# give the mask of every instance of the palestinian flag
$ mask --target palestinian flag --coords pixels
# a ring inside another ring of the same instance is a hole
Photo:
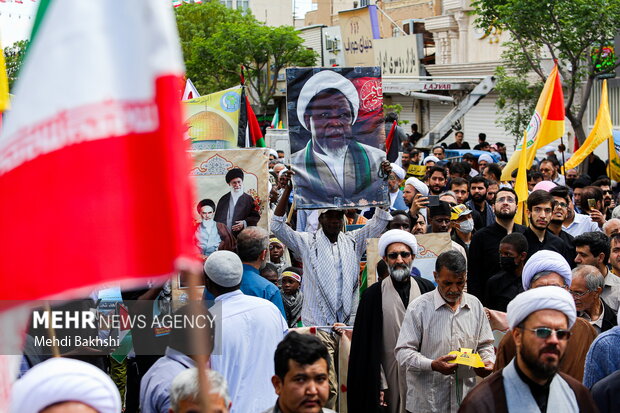
[[[399,142],[394,142],[394,138],[396,131],[397,125],[397,121],[394,121],[386,138],[386,156],[388,160],[393,163],[398,159],[399,152],[398,150]]]
[[[266,147],[265,141],[263,137],[261,129],[256,116],[253,110],[244,86],[241,99],[242,103],[239,116],[238,147],[242,148],[247,147]]]
[[[0,290],[0,300],[28,300],[48,297],[71,298],[101,283],[128,281],[137,284],[155,276],[173,273],[183,263],[192,265],[192,193],[188,173],[190,165],[184,141],[179,85],[183,76],[183,64],[173,12],[168,3],[159,1],[59,0],[42,0],[35,21],[30,44],[0,140],[0,190],[6,200],[0,204],[0,225],[3,242],[0,251],[0,279],[5,288]],[[0,301],[0,310],[8,304]]]

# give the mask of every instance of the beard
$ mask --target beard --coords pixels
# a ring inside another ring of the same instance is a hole
[[[563,220],[553,219],[549,222],[551,223],[549,224],[560,225],[563,223]]]
[[[495,215],[498,219],[503,220],[510,220],[514,218],[516,214],[516,209],[513,211],[507,212],[495,211]]]
[[[535,354],[524,347],[523,346],[519,352],[523,361],[535,376],[541,379],[547,380],[553,377],[557,373],[561,357],[559,357],[558,361],[555,365],[544,360],[539,360]],[[555,346],[547,346],[540,350],[538,354],[545,352],[553,352],[560,356],[560,350]]]
[[[472,196],[471,196],[474,202],[479,203],[486,200],[486,194],[475,193],[477,194],[472,194]]]
[[[404,280],[410,275],[412,267],[412,263],[408,264],[410,265],[400,264],[396,264],[393,266],[389,266],[390,274],[395,280],[399,281],[399,282]]]

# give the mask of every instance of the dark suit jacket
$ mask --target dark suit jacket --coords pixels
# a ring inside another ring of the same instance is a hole
[[[260,218],[260,214],[255,209],[254,199],[246,193],[241,195],[236,204],[233,216],[233,223],[242,220],[246,221],[247,226],[256,226]],[[231,194],[230,192],[220,198],[217,205],[214,221],[226,224]],[[239,233],[234,231],[233,235],[237,235]]]

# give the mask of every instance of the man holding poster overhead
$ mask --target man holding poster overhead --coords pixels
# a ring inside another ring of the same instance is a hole
[[[386,153],[376,147],[385,140],[382,127],[380,80],[377,76],[355,77],[353,81],[333,70],[322,70],[312,75],[312,69],[293,69],[296,75],[292,76],[288,69],[290,99],[294,99],[302,78],[308,78],[298,93],[295,110],[291,110],[291,118],[296,117],[291,128],[291,145],[293,149],[292,166],[295,173],[296,197],[299,208],[337,207],[363,205],[381,205],[387,202],[383,180],[376,174]],[[359,67],[351,74],[359,76]]]

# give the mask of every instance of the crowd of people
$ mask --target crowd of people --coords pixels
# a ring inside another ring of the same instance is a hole
[[[201,369],[207,370],[209,411],[242,413],[365,412],[611,412],[620,406],[620,334],[617,315],[620,305],[620,207],[616,208],[618,191],[592,154],[585,171],[563,169],[552,148],[527,173],[529,196],[519,200],[512,181],[499,180],[507,160],[505,145],[489,145],[483,133],[474,149],[497,152],[498,156],[470,153],[456,159],[446,158],[446,147],[437,144],[424,158],[424,150],[413,147],[420,136],[415,124],[395,163],[384,161],[376,172],[385,177],[389,202],[385,206],[362,209],[296,210],[292,197],[295,175],[281,151],[270,151],[269,231],[257,225],[257,217],[237,213],[237,200],[243,201],[243,172],[235,168],[225,177],[232,194],[217,204],[208,198],[197,203],[196,252],[204,261],[204,303],[179,307],[175,313],[217,315],[213,329],[174,328],[155,339],[161,355],[140,353],[140,343],[148,333],[133,331],[134,352],[121,362],[106,356],[87,356],[80,359],[23,356],[22,376],[13,387],[11,412],[199,412],[203,389],[198,378]],[[422,251],[416,236],[445,233],[450,239],[450,247],[438,254],[433,271],[422,273],[415,263]],[[158,300],[167,287],[155,285],[139,290],[122,290],[122,300]],[[368,282],[367,246],[370,239],[378,239],[377,281]],[[449,149],[469,149],[463,133],[457,130]],[[480,359],[476,366],[457,363],[455,351]],[[198,365],[196,341],[205,344],[206,365]],[[424,176],[411,176],[411,165],[426,166]],[[519,202],[524,202],[524,219],[516,224]],[[350,341],[350,354],[343,354],[342,340]]]

